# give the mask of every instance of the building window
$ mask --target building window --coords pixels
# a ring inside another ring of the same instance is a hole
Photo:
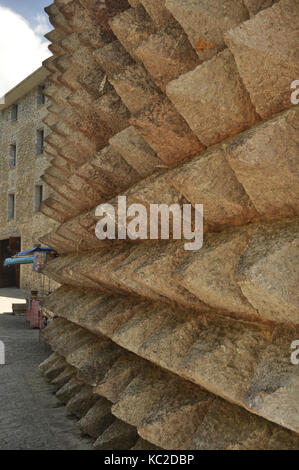
[[[38,107],[43,105],[44,103],[45,105],[45,98],[44,91],[45,87],[44,85],[40,85],[39,87],[38,85],[37,98],[37,105]]]
[[[44,130],[42,129],[38,130],[37,129],[36,140],[36,155],[40,155],[43,154],[44,144]]]
[[[40,207],[43,200],[43,186],[41,185],[36,185],[35,188],[35,212],[39,212],[40,211]]]
[[[12,194],[8,194],[8,218],[9,220],[14,218],[15,216],[15,194],[11,193]]]
[[[17,149],[16,144],[11,144],[10,147],[9,163],[9,167],[12,168],[14,168],[16,165],[17,153]]]
[[[18,104],[14,104],[11,109],[11,121],[17,121],[18,119]]]

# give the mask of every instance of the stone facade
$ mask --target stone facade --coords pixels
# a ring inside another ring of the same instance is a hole
[[[43,178],[51,183],[55,193],[43,204],[42,212],[61,224],[41,240],[55,247],[61,256],[47,265],[44,272],[63,285],[44,301],[43,308],[54,320],[43,333],[54,352],[40,368],[55,387],[57,397],[78,417],[81,430],[95,438],[95,449],[261,449],[299,449],[299,366],[291,362],[291,344],[299,338],[298,269],[298,134],[299,107],[291,105],[291,82],[299,78],[298,61],[293,60],[299,13],[299,0],[266,1],[262,0],[56,0],[46,10],[55,29],[47,35],[53,55],[44,64],[50,73],[46,92],[53,102],[46,119],[50,129],[46,149],[53,159]],[[181,240],[98,240],[95,235],[95,207],[103,201],[116,205],[118,195],[126,195],[128,204],[204,204],[204,248],[186,253]]]
[[[37,132],[43,130],[46,138],[48,131],[43,121],[47,114],[48,98],[43,104],[41,97],[41,87],[46,84],[47,76],[47,70],[39,69],[5,96],[5,104],[0,106],[0,241],[14,237],[21,237],[21,251],[31,248],[39,242],[40,236],[55,228],[57,224],[44,216],[39,210],[40,186],[42,186],[42,198],[48,198],[52,191],[42,180],[42,176],[50,164],[44,153],[37,152]],[[41,289],[44,282],[48,288],[49,281],[39,274],[33,273],[32,266],[22,265],[20,275],[20,287],[26,289]],[[9,195],[14,195],[14,214],[11,215],[8,201]],[[17,120],[12,120],[12,111],[15,105],[18,105]],[[15,146],[16,155],[15,162],[11,161],[11,145]],[[5,276],[5,269],[1,274]]]

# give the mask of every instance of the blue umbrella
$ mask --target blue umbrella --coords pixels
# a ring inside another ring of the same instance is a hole
[[[34,256],[26,256],[28,257],[22,256],[24,257],[6,258],[3,265],[6,267],[7,266],[15,265],[28,264],[32,264],[34,261]]]
[[[17,256],[22,256],[39,251],[41,252],[44,251],[56,251],[51,248],[47,247],[36,247],[24,251],[17,254]]]

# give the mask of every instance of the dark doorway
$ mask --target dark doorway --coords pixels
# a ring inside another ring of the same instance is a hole
[[[20,266],[18,265],[11,266],[5,267],[3,265],[5,259],[11,257],[20,252],[21,242],[21,237],[11,237],[11,238],[0,241],[0,288],[11,287],[20,287]]]

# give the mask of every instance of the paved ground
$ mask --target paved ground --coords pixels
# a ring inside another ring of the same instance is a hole
[[[25,303],[25,300],[27,295],[26,291],[20,289],[14,288],[0,288],[0,314],[10,312],[12,312],[12,304],[15,303]]]
[[[83,437],[77,427],[77,420],[68,416],[66,408],[58,401],[53,393],[50,385],[45,382],[37,367],[49,354],[49,349],[43,342],[39,343],[39,330],[31,330],[25,323],[24,317],[4,314],[0,316],[0,340],[4,342],[6,351],[6,365],[0,365],[0,450],[82,450],[91,448],[90,441],[87,437]]]

